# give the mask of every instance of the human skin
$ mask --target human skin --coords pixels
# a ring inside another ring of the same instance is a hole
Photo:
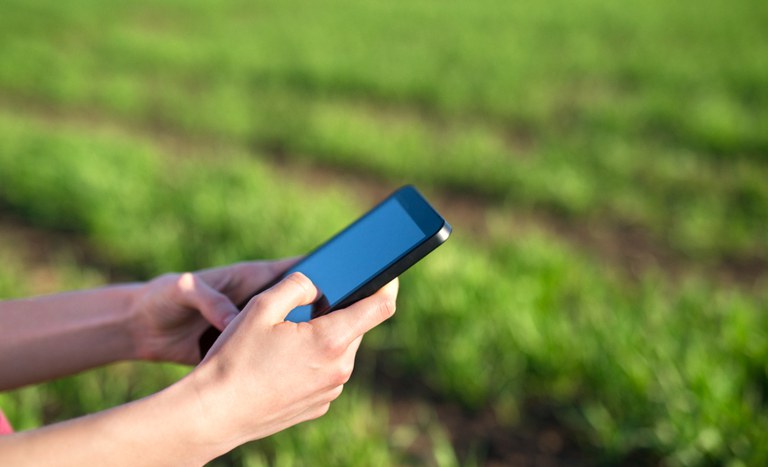
[[[118,360],[144,360],[198,363],[197,338],[210,323],[224,332],[202,362],[183,379],[154,395],[101,412],[34,430],[0,437],[0,465],[82,465],[87,462],[111,465],[200,465],[246,442],[271,435],[290,426],[323,415],[349,379],[363,334],[394,314],[397,285],[395,280],[373,295],[347,308],[302,324],[283,321],[289,310],[317,299],[318,291],[307,278],[297,272],[251,300],[239,315],[234,307],[295,262],[291,261],[246,263],[189,274],[162,276],[145,284],[133,284],[27,300],[0,302],[0,386],[6,389],[69,374]]]

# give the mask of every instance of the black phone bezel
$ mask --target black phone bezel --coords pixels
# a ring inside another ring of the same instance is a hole
[[[393,260],[369,280],[334,304],[329,304],[324,307],[313,309],[312,318],[318,317],[331,312],[348,306],[355,302],[371,295],[435,249],[447,239],[452,231],[452,227],[430,204],[413,185],[407,185],[400,188],[384,199],[352,223],[311,251],[305,256],[308,258],[329,244],[335,241],[339,236],[352,229],[365,218],[372,215],[378,208],[395,198],[424,233],[424,240]],[[201,357],[205,355],[221,333],[216,328],[210,327],[200,336],[199,343]],[[300,268],[303,260],[279,275],[267,285],[256,291],[243,303],[239,306],[241,310],[252,297],[276,284],[290,271]]]

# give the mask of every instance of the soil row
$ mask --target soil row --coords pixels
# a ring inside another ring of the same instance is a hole
[[[752,258],[721,258],[704,261],[688,257],[641,227],[623,224],[610,218],[588,220],[564,216],[559,213],[501,203],[497,200],[475,194],[461,192],[437,186],[423,187],[438,208],[454,226],[456,234],[469,237],[478,242],[488,241],[495,232],[511,239],[534,232],[543,232],[559,239],[590,256],[630,280],[637,280],[650,271],[676,278],[693,273],[722,284],[751,288],[759,287],[768,276],[768,260],[757,255]],[[235,153],[247,153],[264,158],[279,175],[321,190],[344,186],[364,203],[371,204],[381,199],[400,184],[363,171],[313,162],[311,157],[295,154],[287,154],[275,148],[257,146],[247,147],[211,136],[190,134],[169,126],[124,121],[97,109],[62,110],[41,102],[0,95],[0,106],[15,109],[17,113],[52,126],[81,128],[90,134],[99,133],[140,140],[159,147],[163,152],[175,157],[219,157]]]

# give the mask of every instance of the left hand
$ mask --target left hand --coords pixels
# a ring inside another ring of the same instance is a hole
[[[294,264],[298,259],[288,260],[247,262],[190,273],[162,275],[142,285],[133,304],[133,314],[136,324],[133,330],[137,356],[141,360],[166,361],[196,365],[200,359],[198,340],[202,333],[211,325],[222,331],[238,312],[236,305],[243,302]]]

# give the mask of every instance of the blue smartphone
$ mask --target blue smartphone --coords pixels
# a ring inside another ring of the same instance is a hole
[[[310,305],[300,306],[289,312],[285,320],[296,322],[307,321],[349,305],[372,294],[435,249],[449,237],[452,228],[446,221],[413,186],[408,185],[397,190],[353,223],[311,252],[307,256],[254,295],[270,287],[286,276],[297,271],[306,275],[321,292],[320,298]],[[211,326],[200,338],[201,356],[205,354],[221,332]]]

